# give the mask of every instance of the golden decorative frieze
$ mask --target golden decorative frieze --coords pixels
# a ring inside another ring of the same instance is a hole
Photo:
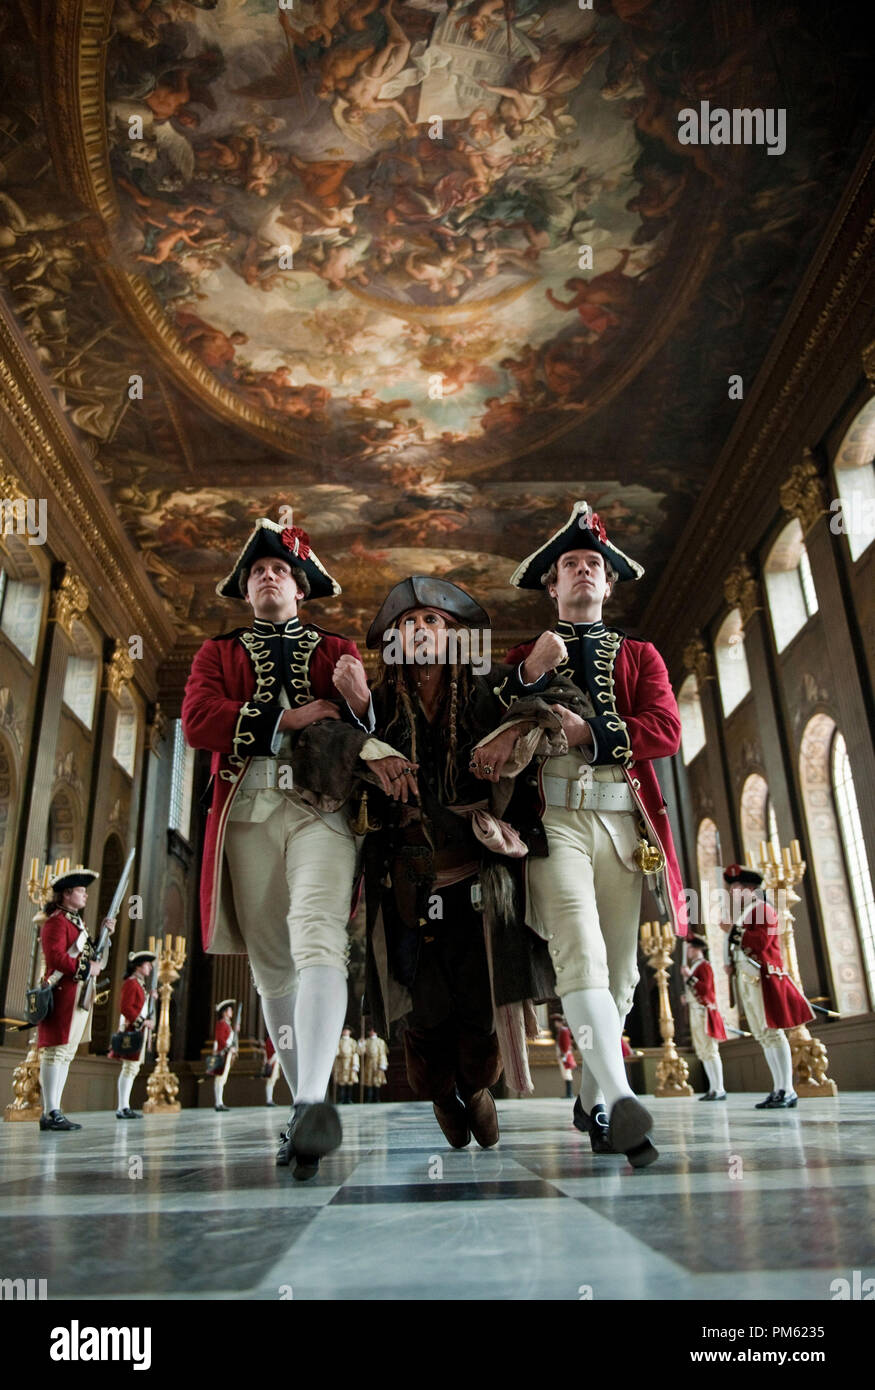
[[[161,707],[160,702],[156,702],[151,713],[151,717],[147,726],[147,739],[150,750],[157,754],[159,750],[159,744],[166,738],[169,722]]]
[[[741,552],[737,565],[725,576],[723,588],[725,598],[730,607],[739,609],[743,626],[747,623],[752,615],[761,609],[760,598],[760,584],[745,552]]]
[[[695,674],[700,691],[706,682],[714,679],[712,657],[701,636],[697,635],[687,643],[683,650],[682,659],[684,670]]]
[[[875,388],[875,339],[863,349],[861,356],[864,372],[868,382]]]
[[[58,588],[52,591],[49,621],[56,622],[68,636],[72,638],[74,623],[83,617],[89,606],[89,596],[87,588],[80,578],[67,568]]]
[[[804,535],[808,534],[819,518],[828,513],[828,501],[824,484],[818,470],[811,450],[806,448],[801,461],[793,465],[779,492],[779,499],[783,510],[800,521]]]
[[[105,687],[109,693],[117,699],[121,696],[125,688],[132,680],[134,672],[134,663],[125,646],[117,641],[111,660],[105,664],[104,671]]]

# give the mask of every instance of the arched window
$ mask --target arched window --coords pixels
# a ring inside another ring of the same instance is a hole
[[[871,997],[875,1000],[875,902],[850,764],[844,738],[836,728],[833,736],[830,762],[833,793],[846,869],[860,937]]]
[[[137,710],[131,694],[125,689],[120,696],[120,707],[117,713],[114,741],[113,757],[128,774],[133,778],[137,746],[138,724]]]
[[[860,411],[844,436],[835,458],[835,475],[839,501],[831,507],[830,529],[835,533],[846,535],[851,558],[857,560],[875,539],[875,403],[874,398]]]
[[[691,673],[683,682],[678,693],[678,705],[682,730],[682,755],[685,766],[689,764],[705,746],[706,735],[700,696],[696,676]]]
[[[850,866],[859,864],[859,840],[854,824],[855,797],[849,795],[848,770],[844,764],[843,741],[836,748],[837,725],[829,715],[821,711],[811,718],[803,731],[799,754],[800,783],[807,827],[807,873],[813,876],[833,983],[836,1009],[845,1015],[866,1012],[875,996],[874,961],[862,953],[866,941],[871,951],[871,916],[868,936],[864,938],[862,922],[859,929],[850,880]],[[845,834],[839,821],[839,800],[850,830],[847,835],[849,850],[845,850]],[[862,898],[871,902],[871,889],[863,882]]]
[[[32,666],[36,659],[43,608],[43,586],[35,579],[16,579],[4,569],[0,574],[0,629]]]
[[[730,714],[750,691],[750,677],[744,649],[744,634],[740,609],[733,609],[721,625],[715,643],[715,661],[724,715]]]
[[[725,1020],[737,1026],[737,1009],[730,1007],[728,979],[722,967],[724,934],[719,923],[720,914],[715,907],[720,901],[719,894],[724,890],[719,837],[716,823],[706,816],[699,824],[696,845],[700,900],[699,926],[693,925],[707,938],[714,976],[718,1007]]]
[[[99,661],[94,640],[85,626],[77,621],[72,629],[73,651],[68,658],[65,673],[63,703],[90,731],[92,727],[99,676]]]
[[[795,635],[804,627],[808,620],[819,609],[800,522],[795,517],[782,531],[772,548],[764,566],[765,586],[777,650],[783,651]]]
[[[761,844],[767,840],[773,843],[780,859],[780,841],[776,817],[765,778],[760,773],[752,773],[745,779],[740,799],[740,822],[743,848],[745,855],[751,851],[759,861]]]
[[[170,806],[170,828],[176,830],[185,840],[189,839],[190,829],[195,753],[186,743],[183,733],[181,720],[175,720],[174,724],[173,753]]]

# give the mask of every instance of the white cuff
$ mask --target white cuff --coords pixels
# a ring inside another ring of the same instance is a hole
[[[358,725],[368,733],[373,733],[375,728],[375,719],[372,696],[369,695],[369,701],[367,710],[361,717],[355,714],[348,702],[346,702],[351,715]]]
[[[392,756],[401,758],[405,757],[398,750],[379,739],[370,736],[366,741],[359,753],[360,758],[366,762]]]

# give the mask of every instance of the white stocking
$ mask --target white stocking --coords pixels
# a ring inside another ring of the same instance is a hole
[[[297,1065],[298,1069],[296,1099],[305,1102],[323,1102],[328,1085],[347,1008],[348,996],[345,972],[332,966],[314,965],[301,969],[295,1007],[295,1038],[298,1054]]]
[[[60,1100],[63,1084],[60,1074],[60,1067],[53,1063],[41,1059],[40,1066],[40,1081],[44,1103],[44,1112],[47,1116],[54,1110],[60,1108]]]
[[[296,990],[289,994],[278,998],[261,998],[262,1009],[270,1038],[276,1050],[282,1070],[294,1100],[297,1088],[298,1051],[295,1036],[295,1002],[297,986],[296,981]],[[268,1081],[268,1100],[272,1099],[273,1085]]]
[[[563,1011],[592,1076],[603,1092],[608,1110],[622,1097],[632,1096],[622,1057],[621,1037],[622,1027],[616,1004],[608,988],[576,990],[562,997]]]
[[[714,1059],[709,1061],[703,1061],[703,1066],[706,1072],[708,1079],[710,1091],[718,1095],[723,1094],[725,1088],[724,1085],[722,1061],[719,1055]]]
[[[601,1089],[586,1062],[582,1060],[581,1069],[579,1094],[582,1107],[587,1115],[591,1115],[594,1106],[598,1104],[604,1104],[604,1096]]]
[[[771,1074],[773,1086],[772,1087],[773,1093],[781,1089],[783,1085],[781,1064],[777,1049],[771,1046],[767,1046],[762,1049]]]
[[[780,1079],[778,1085],[778,1089],[783,1090],[788,1096],[793,1090],[793,1073],[792,1052],[785,1032],[779,1032],[780,1043],[774,1050],[775,1055],[779,1070]]]
[[[214,1080],[214,1104],[217,1108],[223,1104],[223,1100],[224,1080],[217,1076]]]
[[[273,1094],[277,1078],[277,1072],[275,1071],[272,1076],[266,1079],[266,1103],[269,1103],[273,1101]]]
[[[118,1105],[117,1109],[121,1111],[129,1107],[134,1078],[121,1072],[118,1079]]]

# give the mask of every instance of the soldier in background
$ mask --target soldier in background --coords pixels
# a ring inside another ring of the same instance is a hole
[[[362,1058],[364,1097],[365,1103],[378,1101],[380,1088],[386,1084],[386,1073],[388,1065],[388,1049],[385,1041],[377,1035],[376,1030],[371,1026],[367,1038],[358,1043]]]
[[[116,1117],[120,1119],[141,1119],[143,1113],[130,1109],[130,1099],[134,1081],[141,1067],[154,1025],[152,1003],[157,997],[157,990],[147,991],[145,987],[151,975],[156,957],[154,953],[147,950],[129,953],[128,964],[121,992],[120,1005],[119,1032],[142,1030],[142,1041],[138,1056],[123,1058],[119,1076]],[[116,1053],[110,1052],[110,1057],[118,1057]]]
[[[687,941],[687,963],[681,967],[681,974],[685,982],[684,996],[689,1009],[691,1039],[694,1051],[704,1067],[709,1084],[706,1092],[700,1099],[706,1101],[726,1101],[726,1095],[718,1043],[726,1040],[726,1033],[722,1017],[717,1006],[713,971],[706,954],[707,942],[700,936],[690,936]]]
[[[333,1077],[337,1090],[337,1104],[349,1104],[352,1100],[352,1087],[357,1083],[359,1072],[359,1056],[358,1045],[352,1036],[350,1027],[344,1027],[339,1041],[336,1058],[333,1068]]]
[[[83,914],[87,901],[87,889],[100,875],[83,867],[58,876],[51,883],[52,896],[45,908],[46,916],[39,933],[45,966],[43,978],[54,985],[52,1009],[38,1028],[41,1085],[44,1109],[40,1119],[40,1131],[74,1131],[83,1127],[67,1119],[60,1108],[62,1095],[71,1063],[81,1042],[90,1040],[92,1011],[79,1008],[80,997],[88,979],[100,975],[107,957],[95,958],[95,946],[85,928]],[[115,919],[106,918],[102,925],[111,935],[115,928]]]
[[[766,900],[762,890],[763,876],[756,870],[733,863],[724,870],[724,880],[730,891],[730,920],[720,924],[728,936],[730,963],[726,969],[738,992],[738,1000],[752,1034],[762,1048],[773,1082],[773,1090],[755,1108],[762,1109],[796,1108],[798,1098],[793,1086],[793,1069],[791,1048],[783,1030],[811,1022],[814,1017],[810,1004],[793,982],[785,968],[781,954],[778,915]]]
[[[221,1112],[230,1109],[223,1103],[223,1093],[231,1065],[238,1052],[238,1040],[232,1023],[233,1009],[236,1001],[228,998],[216,1006],[217,1019],[214,1036],[213,1056],[222,1059],[222,1067],[214,1072],[214,1109]]]

